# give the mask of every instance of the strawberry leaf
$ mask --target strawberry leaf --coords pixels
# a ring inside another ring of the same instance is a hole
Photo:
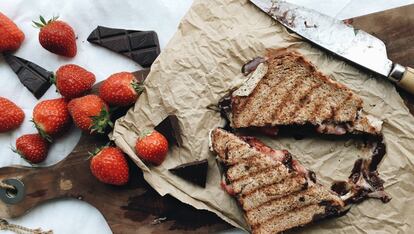
[[[47,23],[43,16],[40,15],[39,18],[40,18],[40,22],[44,24],[42,25],[46,25]]]
[[[15,153],[19,155],[21,158],[32,166],[35,166],[35,164],[34,164],[27,159],[23,154],[23,153],[18,150],[12,146],[10,146],[11,150]]]
[[[38,28],[42,28],[43,26],[43,25],[37,22],[33,21],[32,21],[34,25],[33,26],[33,27]]]
[[[54,74],[53,73],[50,77],[49,82],[52,84],[56,84],[56,75]]]
[[[35,127],[38,131],[39,135],[44,139],[50,143],[54,142],[53,141],[53,138],[48,134],[44,131],[44,129],[33,120],[30,121],[34,123]]]
[[[91,133],[97,132],[98,133],[103,134],[109,125],[112,129],[113,125],[113,124],[110,119],[110,115],[106,107],[103,107],[100,112],[98,116],[90,116],[90,117],[92,120],[92,125],[90,129]]]
[[[139,94],[143,92],[144,91],[144,87],[142,83],[138,83],[138,82],[134,80],[131,82],[131,86],[133,87],[137,94]]]
[[[146,129],[144,129],[139,135],[139,139],[142,139],[146,137],[151,134],[152,134],[153,131]]]

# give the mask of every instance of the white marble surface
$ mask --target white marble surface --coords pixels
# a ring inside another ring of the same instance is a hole
[[[151,0],[124,0],[122,5],[117,1],[105,1],[83,0],[62,1],[46,0],[39,1],[21,0],[0,0],[0,11],[14,20],[25,33],[26,38],[22,46],[16,54],[34,62],[54,72],[60,66],[67,63],[78,64],[95,73],[97,81],[101,81],[113,73],[121,71],[134,71],[140,68],[137,64],[108,50],[92,45],[86,41],[87,36],[98,25],[114,27],[157,31],[163,49],[175,31],[181,18],[191,5],[192,0]],[[29,227],[40,227],[44,229],[51,229],[56,233],[111,233],[109,227],[98,210],[84,202],[76,200],[66,199],[46,203],[37,207],[23,217],[10,220],[11,222]],[[19,129],[7,134],[0,134],[0,167],[17,164],[28,165],[10,150],[9,146],[14,145],[15,139],[22,134],[36,132],[30,121],[33,107],[36,105],[37,101],[21,84],[1,56],[0,58],[0,95],[9,98],[24,109],[26,116],[24,123]],[[31,20],[37,19],[40,14],[48,18],[54,15],[58,15],[73,26],[78,36],[78,55],[73,59],[66,59],[50,53],[43,49],[38,42],[37,38],[38,30],[32,27]],[[289,0],[290,2],[309,7],[339,19],[344,19],[409,4],[414,4],[414,0],[298,0]],[[71,129],[71,131],[63,137],[52,147],[47,160],[41,166],[52,165],[60,161],[71,151],[78,141],[80,134],[79,130]],[[58,97],[53,86],[52,86],[41,100]]]

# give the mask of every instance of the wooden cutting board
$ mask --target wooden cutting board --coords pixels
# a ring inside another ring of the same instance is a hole
[[[145,181],[142,176],[142,172],[130,160],[131,174],[131,180],[128,185],[120,187],[111,186],[100,183],[92,175],[89,169],[88,152],[109,141],[104,137],[100,138],[82,135],[78,144],[70,155],[59,163],[54,166],[43,168],[10,167],[0,168],[0,180],[16,178],[23,182],[25,189],[25,197],[18,204],[6,204],[0,201],[0,217],[5,218],[15,217],[23,215],[35,206],[48,200],[65,197],[69,197],[85,201],[96,207],[103,215],[114,233],[210,233],[233,228],[211,213],[198,210],[182,203],[170,196],[160,197]],[[375,35],[384,41],[387,46],[389,57],[394,61],[404,65],[414,67],[414,10],[414,5],[407,6],[356,18],[350,20],[355,27],[366,31]],[[412,114],[414,114],[414,96],[401,91],[400,92]]]

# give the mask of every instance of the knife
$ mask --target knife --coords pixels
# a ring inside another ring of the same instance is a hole
[[[388,79],[414,95],[414,69],[409,67],[405,67],[388,59],[385,44],[379,39],[361,30],[356,29],[342,21],[320,13],[313,10],[283,1],[271,0],[249,0],[257,7],[287,28],[312,43],[356,65],[367,69],[375,74]]]

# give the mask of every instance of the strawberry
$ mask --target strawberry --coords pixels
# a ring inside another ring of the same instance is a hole
[[[166,138],[160,133],[155,130],[151,132],[146,132],[140,137],[138,139],[135,146],[135,149],[139,157],[143,160],[152,163],[157,166],[161,164],[165,159],[168,151],[168,142]]]
[[[69,127],[71,121],[68,109],[67,101],[63,98],[56,99],[46,100],[40,102],[34,107],[33,112],[33,121],[39,133],[42,137],[46,139],[50,142],[52,141],[52,137],[60,134]]]
[[[30,163],[39,163],[45,160],[47,156],[48,150],[48,142],[42,138],[39,134],[25,134],[27,135],[20,136],[16,141],[16,149],[12,150],[22,156],[22,158],[23,158]]]
[[[127,183],[129,179],[129,169],[127,161],[123,152],[117,147],[105,146],[96,153],[92,158],[90,162],[90,169],[93,175],[100,181],[104,183],[115,185],[123,185]]]
[[[19,107],[14,103],[6,98],[0,97],[0,133],[3,133],[14,129],[20,126],[22,123],[24,119],[25,115],[22,109]]]
[[[57,71],[52,81],[55,83],[58,91],[61,95],[69,99],[79,97],[91,90],[93,84],[95,83],[96,79],[94,74],[81,67],[77,65],[72,64],[68,64],[60,67]]]
[[[40,15],[40,22],[33,21],[35,27],[40,28],[39,41],[43,48],[53,53],[64,56],[69,57],[73,57],[77,54],[76,38],[75,33],[71,26],[66,23],[62,21],[58,20],[57,21],[58,17],[54,17],[46,22],[46,20]]]
[[[139,94],[143,91],[143,87],[137,82],[133,74],[128,72],[121,72],[112,75],[105,80],[102,84],[99,89],[99,96],[106,102],[111,105],[120,106],[127,106],[131,105],[135,103],[137,99]]]
[[[69,102],[68,107],[70,114],[72,117],[75,124],[82,130],[86,132],[92,133],[96,132],[100,133],[104,133],[108,126],[113,127],[113,124],[110,120],[110,116],[107,104],[102,100],[99,96],[91,94],[78,98],[73,99]]]
[[[13,51],[17,50],[21,45],[25,37],[24,33],[20,30],[14,22],[6,16],[0,12],[0,53],[4,52]]]

